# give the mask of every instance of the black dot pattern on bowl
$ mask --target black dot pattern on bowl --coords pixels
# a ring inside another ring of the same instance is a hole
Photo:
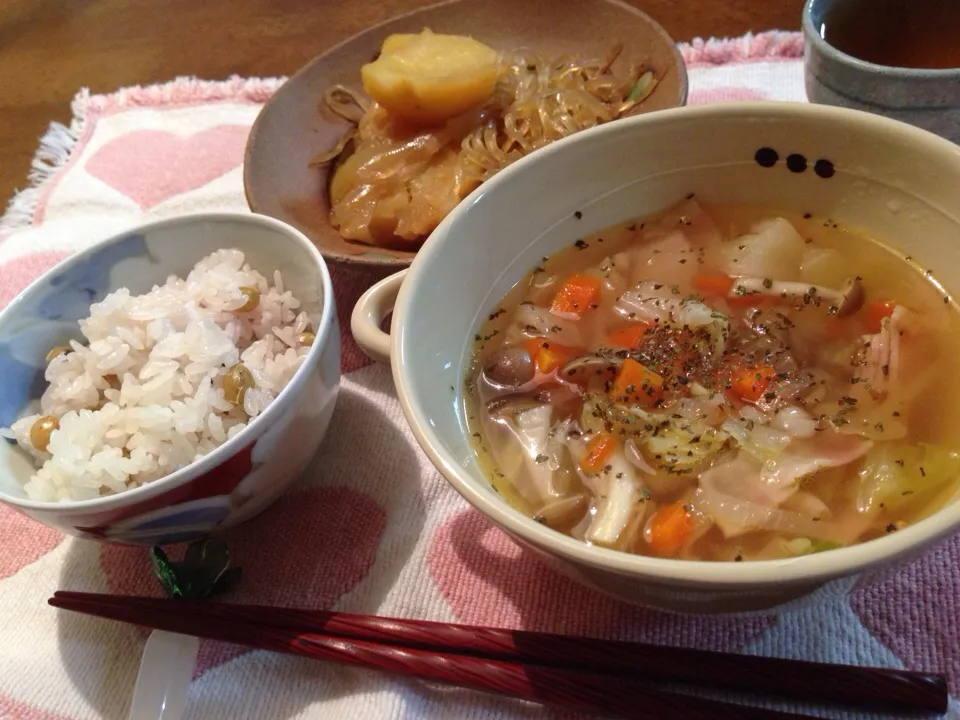
[[[835,170],[832,162],[826,159],[818,159],[814,165],[814,172],[820,177],[826,179],[833,177]]]
[[[755,160],[760,166],[768,168],[772,167],[779,161],[779,154],[773,148],[767,147],[762,147],[755,152]]]
[[[789,155],[786,160],[786,165],[791,172],[798,173],[804,172],[807,168],[807,159],[801,154],[795,153]]]
[[[773,147],[765,146],[756,150],[754,157],[755,162],[762,167],[767,168],[773,167],[780,161],[780,155]],[[802,153],[791,153],[786,157],[785,166],[793,173],[799,174],[805,172],[809,167],[807,158]],[[818,177],[825,179],[833,177],[836,171],[832,161],[820,157],[813,165],[813,170]]]

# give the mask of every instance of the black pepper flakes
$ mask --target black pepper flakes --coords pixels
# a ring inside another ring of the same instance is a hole
[[[583,215],[582,211],[578,210],[574,212],[574,215],[577,220],[581,219]]]

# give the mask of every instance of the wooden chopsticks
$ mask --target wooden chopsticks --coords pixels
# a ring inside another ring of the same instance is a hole
[[[946,712],[948,696],[944,677],[907,671],[828,664],[529,632],[332,612],[60,591],[48,602],[56,607],[174,632],[401,674],[551,705],[627,718],[788,718],[808,716],[705,699],[652,686],[656,682],[681,683],[855,707],[907,712]]]

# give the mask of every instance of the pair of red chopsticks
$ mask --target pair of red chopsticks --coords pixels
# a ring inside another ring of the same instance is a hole
[[[173,632],[400,674],[550,705],[622,718],[656,718],[660,720],[734,717],[743,719],[802,718],[810,716],[706,699],[655,687],[653,683],[680,683],[826,703],[893,712],[946,712],[948,699],[946,681],[942,676],[906,671],[827,664],[520,631],[322,611],[59,591],[48,602],[55,607]]]

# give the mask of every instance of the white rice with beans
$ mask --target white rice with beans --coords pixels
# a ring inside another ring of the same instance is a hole
[[[43,501],[73,501],[95,498],[141,486],[196,461],[241,431],[273,401],[300,367],[314,338],[299,302],[284,286],[278,271],[270,281],[245,263],[244,254],[235,248],[216,252],[200,261],[184,280],[171,276],[165,283],[138,297],[121,288],[90,307],[90,315],[79,323],[84,340],[52,352],[45,374],[48,385],[36,408],[2,432],[35,458],[39,469],[23,487],[28,498]]]

